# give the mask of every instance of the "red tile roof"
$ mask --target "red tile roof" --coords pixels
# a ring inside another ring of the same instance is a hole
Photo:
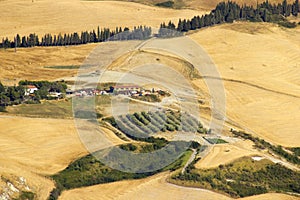
[[[32,85],[26,85],[28,86],[24,86],[29,89],[33,89],[38,88],[36,86]]]

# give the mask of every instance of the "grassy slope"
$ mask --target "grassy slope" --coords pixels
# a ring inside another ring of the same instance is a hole
[[[15,176],[19,177],[22,176],[26,178],[30,187],[38,195],[38,199],[46,199],[46,198],[54,185],[49,179],[44,178],[41,174],[52,174],[65,168],[70,162],[78,157],[86,154],[86,150],[82,145],[78,137],[72,120],[54,119],[43,119],[37,118],[33,119],[29,118],[19,117],[2,116],[0,119],[0,149],[1,153],[0,166],[0,174],[6,177]]]
[[[270,192],[299,193],[300,189],[299,185],[297,184],[300,180],[300,173],[286,168],[279,164],[275,164],[268,160],[264,159],[256,161],[249,157],[244,157],[226,165],[221,165],[217,168],[209,169],[196,169],[192,166],[188,169],[186,174],[172,175],[172,182],[186,186],[198,187],[216,190],[217,191],[226,193],[233,197],[245,197]]]
[[[10,114],[29,117],[36,118],[61,118],[59,119],[66,118],[71,118],[73,117],[71,101],[65,101],[63,100],[59,101],[53,100],[55,101],[44,101],[40,104],[22,104],[17,106],[9,107],[7,109],[8,113]]]
[[[295,146],[299,145],[299,123],[300,117],[297,106],[300,102],[299,78],[300,74],[299,67],[300,40],[299,39],[300,31],[299,27],[295,29],[285,29],[272,24],[258,23],[233,23],[209,28],[190,35],[190,37],[200,44],[204,48],[214,61],[224,81],[226,91],[227,109],[227,117],[232,120],[240,124],[241,128],[251,130],[257,135],[274,143],[286,146]],[[201,82],[193,82],[205,91],[205,87]]]
[[[70,33],[76,31],[80,32],[81,31],[95,29],[99,26],[103,28],[106,27],[115,29],[116,26],[129,27],[140,25],[146,25],[155,27],[159,27],[161,22],[171,20],[176,21],[180,18],[189,17],[189,18],[202,12],[189,10],[174,10],[147,6],[130,2],[96,1],[64,0],[54,2],[50,0],[34,1],[32,4],[32,1],[15,0],[13,1],[0,1],[1,11],[0,38],[5,37],[13,37],[18,33],[22,35],[34,32],[40,35],[46,33],[58,34],[59,33]]]
[[[174,4],[174,8],[188,8],[200,10],[210,10],[214,8],[217,4],[218,3],[223,1],[225,0],[209,0],[211,1],[203,0],[173,0]],[[155,4],[168,1],[169,0],[133,0],[134,3],[135,2],[150,5],[155,5]],[[257,3],[257,1],[255,0],[233,0],[236,2],[240,4],[246,4],[255,6]],[[269,2],[274,3],[278,3],[283,1],[281,0],[269,0]],[[258,0],[259,3],[265,1],[263,0]],[[292,0],[288,0],[288,2],[295,2]],[[117,0],[120,1],[130,1],[128,0]]]

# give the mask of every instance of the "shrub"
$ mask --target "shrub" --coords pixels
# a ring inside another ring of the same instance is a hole
[[[76,118],[87,119],[92,119],[97,117],[95,112],[83,110],[78,110],[75,112],[75,116]]]
[[[280,22],[278,22],[279,25],[287,28],[294,28],[298,25],[294,22],[284,21]]]
[[[21,191],[20,193],[19,200],[34,200],[35,198],[35,194],[33,192],[25,191]]]
[[[126,144],[120,145],[120,148],[126,151],[134,151],[138,148],[136,146],[130,143],[128,144]]]
[[[6,107],[2,106],[0,106],[0,112],[7,112],[6,109]]]
[[[174,6],[174,2],[172,1],[166,1],[164,2],[163,2],[155,4],[156,6],[163,7],[172,8]]]

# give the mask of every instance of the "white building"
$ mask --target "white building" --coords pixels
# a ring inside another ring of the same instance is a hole
[[[118,85],[114,87],[114,93],[118,95],[119,94],[129,95],[138,93],[139,91],[140,93],[141,88],[139,86],[135,85]]]
[[[38,90],[38,88],[36,86],[32,85],[29,85],[25,86],[25,95],[29,95],[34,93],[34,92]]]

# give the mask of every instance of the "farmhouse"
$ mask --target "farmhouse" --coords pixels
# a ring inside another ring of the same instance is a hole
[[[136,94],[140,92],[141,88],[139,86],[135,85],[118,85],[114,87],[114,94],[119,95],[117,94],[129,95]]]
[[[34,92],[38,90],[38,88],[36,86],[32,85],[26,85],[25,88],[25,95],[29,95],[34,93]]]

